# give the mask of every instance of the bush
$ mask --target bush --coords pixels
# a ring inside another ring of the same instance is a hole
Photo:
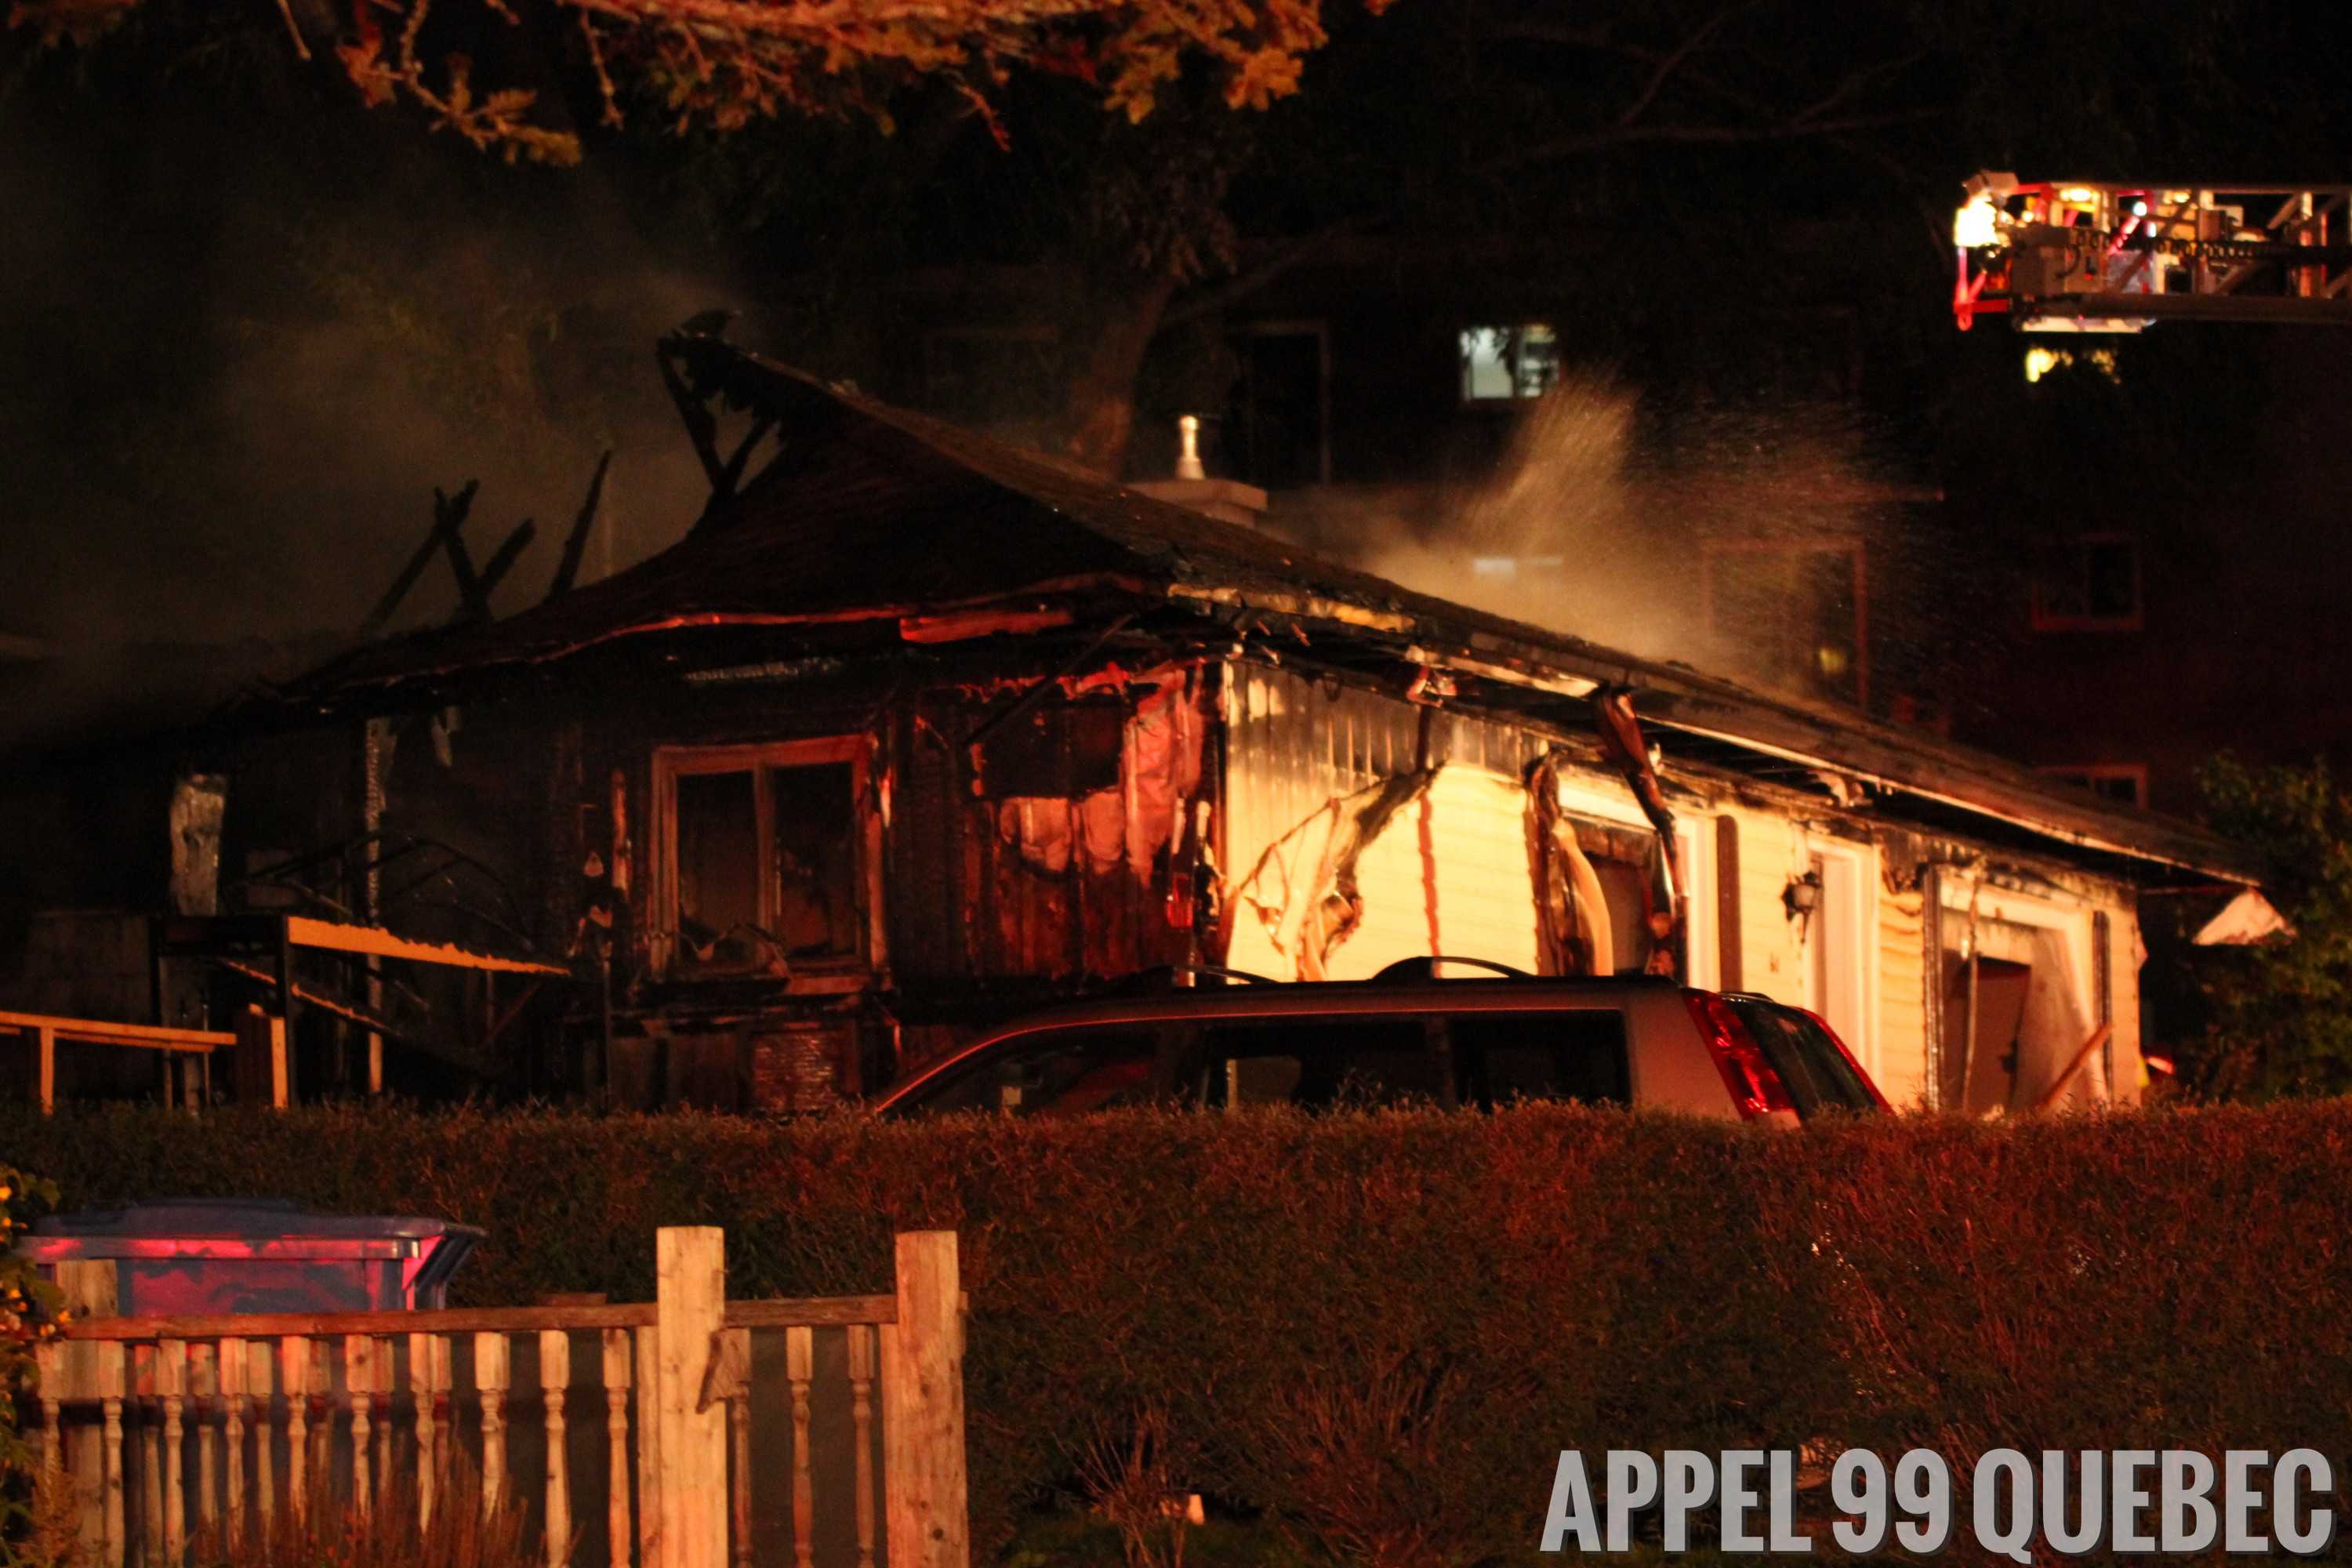
[[[305,1508],[279,1510],[266,1524],[251,1517],[241,1533],[218,1526],[195,1531],[184,1559],[188,1568],[542,1568],[548,1553],[526,1529],[523,1507],[511,1493],[485,1510],[479,1475],[469,1464],[444,1464],[436,1479],[436,1504],[428,1520],[420,1521],[419,1495],[413,1481],[404,1479],[363,1510],[339,1498],[331,1480],[313,1480]]]
[[[519,1303],[552,1289],[650,1298],[655,1226],[723,1224],[733,1295],[854,1292],[887,1288],[894,1229],[958,1228],[972,1308],[966,1366],[976,1532],[1001,1544],[1031,1504],[1076,1489],[1146,1549],[1149,1520],[1167,1490],[1201,1490],[1353,1562],[1416,1564],[1521,1556],[1535,1537],[1559,1447],[1791,1446],[1824,1436],[1890,1451],[1927,1445],[1967,1459],[1989,1447],[2352,1447],[2352,1319],[2315,1309],[2352,1293],[2352,1104],[2319,1102],[1992,1126],[1922,1120],[1850,1121],[1783,1136],[1625,1112],[1537,1106],[1485,1118],[1420,1110],[1326,1117],[1126,1113],[1073,1121],[764,1124],[712,1117],[328,1110],[207,1116],[118,1109],[42,1119],[0,1112],[4,1146],[58,1177],[70,1203],[157,1195],[284,1195],[347,1211],[424,1212],[488,1227],[490,1239],[454,1283],[466,1302]]]
[[[2173,1010],[2167,1015],[2185,1089],[2202,1097],[2254,1099],[2294,1094],[2337,1094],[2352,1089],[2352,802],[2324,761],[2306,766],[2254,766],[2225,752],[2200,770],[2202,813],[2215,830],[2241,844],[2263,876],[2263,889],[2294,928],[2294,933],[2247,946],[2194,947],[2188,940],[2211,906],[2172,900],[2153,922],[2156,946],[2169,960],[2151,978]]]
[[[16,1419],[18,1396],[30,1390],[35,1379],[33,1347],[52,1332],[57,1317],[55,1293],[37,1279],[32,1266],[13,1255],[17,1234],[35,1213],[57,1200],[53,1184],[28,1176],[0,1159],[0,1563],[13,1563],[15,1545],[37,1525],[32,1508],[34,1455],[18,1430]]]

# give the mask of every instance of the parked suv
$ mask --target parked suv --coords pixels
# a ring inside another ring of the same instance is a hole
[[[995,1031],[885,1094],[876,1110],[888,1116],[976,1110],[1062,1115],[1127,1104],[1168,1103],[1207,1108],[1279,1102],[1315,1108],[1421,1101],[1486,1108],[1521,1099],[1628,1105],[1730,1119],[1792,1121],[1829,1110],[1883,1111],[1887,1104],[1837,1036],[1816,1016],[1755,994],[1701,992],[1654,978],[1539,978],[1475,960],[1417,960],[1363,983],[1278,984],[1213,972],[1224,983],[1072,1003],[1028,1016]]]

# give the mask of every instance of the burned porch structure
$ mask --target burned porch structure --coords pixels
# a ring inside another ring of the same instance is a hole
[[[1363,977],[1397,960],[1442,952],[1547,973],[1646,971],[1803,1002],[1840,1026],[1895,1101],[2019,1110],[2050,1097],[2133,1100],[2140,1089],[2135,900],[2145,887],[2244,883],[2228,850],[2192,828],[2108,806],[1986,755],[1435,600],[981,436],[873,403],[698,335],[677,335],[662,357],[713,482],[709,507],[682,542],[640,564],[513,616],[371,643],[230,714],[185,761],[225,783],[230,861],[278,865],[292,903],[383,874],[381,847],[431,846],[429,864],[482,896],[370,910],[409,939],[473,944],[568,969],[569,978],[440,974],[393,958],[343,973],[343,1028],[364,1034],[400,989],[465,1037],[483,1072],[538,1091],[792,1111],[826,1108],[1022,1007],[1160,968],[1227,964],[1286,979]],[[751,427],[731,452],[718,438],[724,417]]]

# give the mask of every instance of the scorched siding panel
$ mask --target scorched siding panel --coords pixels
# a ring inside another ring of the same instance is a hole
[[[1285,671],[1237,664],[1229,670],[1225,844],[1228,872],[1239,895],[1227,963],[1284,979],[1299,978],[1295,901],[1311,898],[1308,880],[1383,784],[1433,767],[1435,774],[1388,817],[1355,861],[1355,882],[1363,902],[1361,924],[1328,953],[1329,978],[1363,978],[1399,960],[1442,952],[1535,968],[1537,928],[1526,838],[1524,773],[1548,744],[1540,735],[1346,687],[1328,687]],[[1278,934],[1265,921],[1283,915]]]
[[[1744,989],[1796,1005],[1804,1001],[1804,970],[1794,923],[1790,918],[1782,897],[1791,876],[1801,868],[1798,829],[1789,819],[1743,805],[1726,808],[1738,823],[1739,902]]]
[[[1879,979],[1878,1038],[1874,1077],[1884,1096],[1898,1109],[1924,1104],[1927,1088],[1924,937],[1922,928],[1923,897],[1916,890],[1901,894],[1881,893],[1876,949]]]

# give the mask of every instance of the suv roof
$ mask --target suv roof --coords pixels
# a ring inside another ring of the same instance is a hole
[[[1528,975],[1492,964],[1504,973],[1458,980],[1437,973],[1444,961],[1416,960],[1364,981],[1239,984],[1094,996],[1035,1010],[987,1031],[883,1093],[875,1109],[888,1113],[963,1064],[1007,1040],[1114,1026],[1296,1020],[1306,1022],[1490,1013],[1608,1011],[1623,1016],[1628,1030],[1651,1038],[1686,1037],[1691,1051],[1700,1050],[1684,986],[1658,976],[1558,977]],[[1702,1082],[1716,1083],[1715,1068],[1704,1067]]]
[[[1275,982],[1257,979],[1241,984],[1155,989],[1144,993],[1100,994],[1040,1007],[974,1038],[973,1046],[1005,1035],[1065,1025],[1243,1016],[1315,1016],[1416,1010],[1421,1008],[1513,1010],[1549,1001],[1620,999],[1632,995],[1675,998],[1682,989],[1675,981],[1654,976],[1578,977],[1520,976],[1434,977],[1424,975],[1415,978],[1311,982]]]

